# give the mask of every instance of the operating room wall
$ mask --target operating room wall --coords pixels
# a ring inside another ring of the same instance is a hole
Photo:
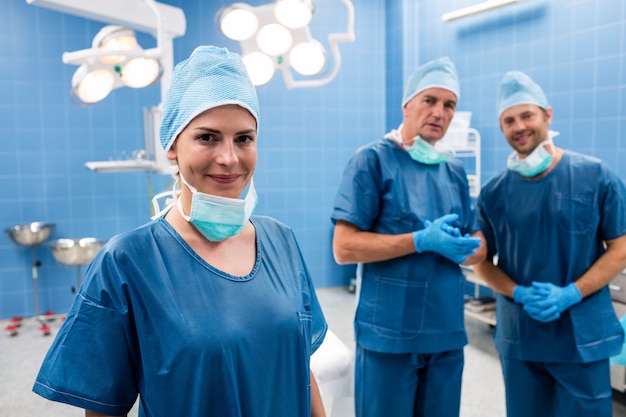
[[[513,5],[447,22],[442,21],[441,16],[445,13],[479,3],[483,0],[446,0],[438,1],[420,0],[417,7],[405,7],[404,21],[406,25],[415,24],[417,33],[412,37],[420,40],[417,48],[403,48],[405,59],[404,67],[408,69],[415,54],[420,62],[447,55],[455,62],[460,77],[461,95],[458,110],[472,111],[472,124],[481,134],[481,181],[483,185],[492,177],[506,168],[506,160],[511,151],[499,127],[496,106],[499,82],[507,71],[518,70],[526,72],[542,86],[553,109],[552,129],[560,134],[554,139],[555,145],[601,158],[626,182],[626,166],[623,162],[626,155],[626,3],[622,0],[521,0]],[[388,107],[388,128],[394,110],[393,106]],[[488,295],[489,291],[482,287],[481,295]]]
[[[421,0],[419,4],[419,14],[413,14],[414,21],[419,21],[419,53],[421,62],[446,54],[456,63],[461,83],[461,98],[458,109],[472,111],[472,126],[480,130],[482,141],[482,184],[506,167],[506,159],[511,151],[498,126],[496,100],[499,82],[508,70],[519,70],[526,72],[542,86],[553,109],[552,129],[561,133],[555,139],[555,145],[601,158],[626,181],[626,166],[623,162],[626,155],[626,3],[622,0],[521,0],[515,4],[480,14],[448,22],[442,22],[441,14],[481,2],[477,0],[448,0],[436,1]]]
[[[441,22],[442,14],[483,0],[357,0],[354,5],[356,42],[340,44],[342,67],[336,79],[324,87],[288,90],[277,72],[269,84],[258,89],[261,111],[258,166],[254,179],[261,199],[256,212],[271,215],[293,227],[317,287],[345,285],[354,272],[353,267],[336,265],[332,258],[330,213],[342,168],[358,146],[376,139],[401,121],[400,104],[403,82],[417,64],[439,56],[449,55],[459,70],[462,93],[459,109],[472,111],[472,124],[482,135],[482,183],[503,169],[510,150],[498,127],[495,106],[498,84],[506,71],[516,69],[527,72],[542,84],[554,110],[553,129],[559,131],[557,145],[600,157],[625,180],[626,169],[621,162],[625,154],[626,116],[626,3],[622,0],[522,0],[514,5],[450,22]],[[0,228],[42,220],[57,224],[49,240],[93,236],[103,240],[144,223],[150,216],[150,195],[171,186],[169,177],[138,172],[101,174],[90,171],[83,164],[88,161],[128,158],[132,151],[143,147],[142,109],[160,103],[160,87],[156,85],[141,90],[117,89],[101,102],[83,109],[72,104],[69,97],[71,77],[77,67],[61,63],[61,53],[90,47],[93,36],[105,24],[30,5],[24,0],[0,0],[0,213]],[[16,246],[4,232],[0,236],[0,318],[33,314],[32,249]],[[238,45],[218,33],[212,20],[217,10],[230,1],[163,0],[186,11],[187,33],[174,41],[175,63],[185,58],[199,44],[215,43],[238,51]],[[69,288],[77,283],[77,268],[58,264],[45,244],[36,248],[40,311],[65,312],[73,296]],[[323,42],[328,32],[345,30],[345,13],[340,0],[317,0],[311,32]],[[154,47],[154,37],[138,32],[141,46]]]
[[[151,215],[150,196],[171,187],[170,176],[143,172],[97,173],[85,168],[85,162],[127,158],[144,146],[142,109],[157,105],[161,99],[159,84],[138,90],[123,88],[115,90],[104,100],[88,107],[74,106],[70,99],[71,78],[77,66],[62,64],[62,52],[89,48],[94,35],[106,24],[27,4],[25,0],[0,0],[0,190],[0,224],[2,228],[38,221],[55,223],[52,234],[44,244],[33,248],[16,245],[5,232],[0,235],[0,319],[34,314],[34,277],[38,276],[39,312],[64,313],[75,295],[70,290],[88,267],[61,266],[52,255],[50,242],[60,238],[95,237],[104,240],[145,223]],[[376,0],[354,1],[356,42],[339,44],[342,63],[338,76],[328,86],[287,90],[279,72],[267,85],[258,88],[261,113],[258,144],[259,160],[255,174],[255,183],[260,200],[256,213],[270,215],[288,224],[294,229],[312,277],[317,287],[345,285],[354,274],[354,267],[337,265],[332,258],[330,215],[338,182],[344,166],[357,147],[376,138],[384,132],[385,110],[385,4]],[[174,40],[174,61],[178,62],[188,56],[198,44],[218,44],[240,52],[238,44],[223,37],[214,26],[214,14],[230,1],[168,0],[161,2],[183,8],[187,22],[187,34]],[[317,0],[311,34],[325,45],[328,33],[346,31],[346,9],[339,0]],[[147,33],[138,33],[139,42],[144,48],[155,47],[155,39]],[[264,4],[268,1],[248,1],[252,5]]]

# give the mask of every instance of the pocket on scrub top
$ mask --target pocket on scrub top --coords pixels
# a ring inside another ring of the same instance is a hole
[[[527,339],[529,315],[523,310],[522,306],[517,304],[511,299],[507,297],[501,296],[498,301],[497,315],[496,320],[498,324],[496,333],[499,338],[508,342],[519,342]]]
[[[413,338],[422,329],[426,304],[426,295],[428,283],[424,281],[417,281],[407,282],[401,279],[385,277],[376,277],[376,300],[374,306],[373,320],[376,333],[384,337],[399,339]]]
[[[609,296],[599,292],[597,292],[586,298],[584,302],[572,306],[569,310],[572,326],[577,347],[581,347],[595,344],[606,338],[608,334],[607,329],[608,320],[615,322],[615,313]]]
[[[573,194],[557,193],[555,197],[557,212],[558,224],[561,230],[570,234],[585,234],[596,224],[598,215],[595,209],[596,207],[595,194],[590,193]]]

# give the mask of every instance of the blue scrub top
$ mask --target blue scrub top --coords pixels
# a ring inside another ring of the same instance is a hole
[[[268,217],[254,216],[251,220],[256,230],[257,257],[252,273],[244,277],[232,276],[209,265],[194,252],[168,222],[160,218],[131,232],[111,239],[90,264],[83,284],[68,315],[44,361],[33,389],[37,393],[49,399],[110,415],[126,415],[140,394],[140,416],[156,417],[189,416],[289,416],[310,417],[309,359],[325,337],[326,324],[303,258],[291,229]]]
[[[461,348],[467,343],[463,313],[464,277],[458,265],[433,252],[413,254],[385,261],[364,264],[359,301],[355,319],[355,334],[357,342],[370,350],[391,353],[432,353]],[[474,233],[478,228],[470,196],[466,174],[460,161],[454,160],[436,165],[426,165],[414,161],[407,152],[390,139],[382,139],[358,150],[346,167],[338,191],[331,221],[344,220],[365,231],[384,234],[403,234],[423,229],[425,220],[432,221],[446,214],[456,213],[460,216],[455,225],[464,233]]]
[[[603,242],[626,234],[626,190],[621,180],[599,160],[573,152],[566,151],[554,169],[543,178],[532,180],[508,170],[495,177],[484,186],[477,201],[479,220],[487,242],[489,256],[498,255],[498,266],[518,284],[529,286],[533,281],[550,282],[559,286],[565,286],[577,280],[605,251]],[[499,293],[497,301],[497,324],[494,340],[498,351],[504,356],[519,360],[554,362],[590,362],[613,356],[621,351],[623,332],[614,312],[608,287],[604,287],[561,314],[561,319],[547,323],[541,323],[530,318],[521,305]]]

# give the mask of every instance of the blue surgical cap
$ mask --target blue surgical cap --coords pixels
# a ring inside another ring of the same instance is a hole
[[[170,149],[173,143],[182,130],[197,116],[208,109],[230,104],[236,104],[250,111],[259,125],[259,109],[256,91],[249,77],[241,58],[238,54],[230,52],[226,49],[213,46],[200,46],[193,51],[189,58],[177,64],[173,72],[171,82],[163,103],[162,119],[160,129],[160,143],[166,151]]]
[[[533,81],[529,76],[524,73],[517,71],[512,71],[507,73],[501,81],[498,100],[498,114],[499,116],[507,109],[513,106],[525,104],[531,104],[536,105],[544,109],[548,109],[549,105],[546,97],[540,86]]]
[[[414,97],[421,92],[430,88],[440,88],[448,90],[455,94],[458,101],[460,98],[460,90],[458,76],[454,65],[448,57],[443,57],[431,61],[419,67],[409,78],[403,97],[402,108]]]

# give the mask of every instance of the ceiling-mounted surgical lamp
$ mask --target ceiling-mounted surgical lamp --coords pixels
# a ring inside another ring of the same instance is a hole
[[[254,85],[258,86],[263,85],[270,81],[276,69],[280,69],[288,88],[323,86],[333,80],[340,69],[341,61],[338,42],[354,42],[354,8],[350,0],[341,0],[347,8],[347,29],[345,33],[329,34],[328,40],[335,65],[329,75],[324,76],[324,70],[329,68],[327,52],[320,42],[312,37],[308,26],[314,13],[313,3],[309,0],[276,0],[275,2],[256,7],[243,3],[235,3],[219,10],[215,17],[216,24],[226,37],[240,42],[242,50],[242,59]],[[304,79],[294,80],[292,69],[302,77],[309,77]]]
[[[125,86],[133,88],[142,88],[154,84],[161,74],[159,60],[150,56],[138,45],[134,31],[120,26],[109,25],[102,28],[94,38],[92,44],[92,52],[99,51],[94,53],[81,64],[72,77],[72,100],[76,103],[75,96],[88,106],[103,99],[114,89]],[[64,63],[75,63],[64,54]]]
[[[79,65],[73,86],[82,86],[79,94],[78,88],[72,93],[78,96],[84,96],[86,101],[95,102],[98,95],[105,97],[110,91],[110,65],[114,67],[113,84],[114,89],[118,78],[123,80],[123,85],[138,88],[148,83],[151,77],[143,77],[142,72],[154,72],[155,68],[153,60],[158,64],[157,77],[153,82],[160,81],[162,101],[169,86],[174,67],[173,54],[173,39],[184,35],[186,31],[186,21],[183,9],[151,0],[117,0],[95,1],[67,0],[25,0],[30,4],[85,18],[103,22],[110,25],[100,31],[92,41],[92,48],[63,54],[63,63]],[[144,149],[131,152],[134,156],[130,159],[86,162],[86,167],[97,172],[152,171],[167,174],[171,174],[171,164],[161,146],[158,133],[161,117],[160,106],[144,109]],[[149,33],[156,38],[156,48],[145,50],[139,48],[133,30]],[[90,97],[87,95],[88,78],[104,79],[104,81],[91,83],[103,91]],[[137,72],[135,65],[143,66],[147,62],[147,68]],[[91,70],[101,68],[106,70],[99,73]],[[139,80],[132,76],[140,73]],[[115,65],[120,68],[115,71]]]
[[[72,77],[72,85],[71,96],[74,103],[80,105],[90,105],[103,99],[113,90],[121,87],[142,88],[157,83],[162,73],[162,66],[159,60],[165,55],[162,47],[164,38],[161,12],[153,0],[144,1],[154,14],[156,18],[156,29],[157,47],[145,51],[138,43],[134,31],[125,27],[116,25],[109,25],[102,28],[93,39],[91,48],[73,52],[65,52],[62,58],[64,63],[69,64],[80,65]]]

